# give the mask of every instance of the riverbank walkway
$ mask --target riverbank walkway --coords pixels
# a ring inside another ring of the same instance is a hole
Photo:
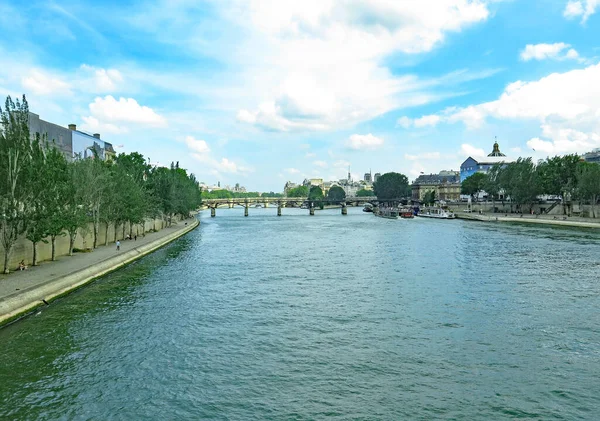
[[[138,259],[165,245],[195,228],[200,223],[196,216],[179,222],[156,232],[146,233],[145,237],[138,236],[136,240],[121,240],[120,248],[117,252],[115,243],[110,243],[106,246],[100,246],[92,252],[86,253],[77,253],[72,256],[59,256],[56,261],[42,262],[37,266],[21,271],[12,272],[8,275],[0,274],[0,326],[25,314],[53,299],[65,294],[101,276]]]
[[[503,222],[524,223],[550,225],[592,228],[600,228],[600,219],[596,219],[573,216],[566,217],[562,215],[538,215],[522,214],[486,213],[480,214],[475,212],[471,213],[456,211],[455,215],[461,219],[473,220],[485,222]]]

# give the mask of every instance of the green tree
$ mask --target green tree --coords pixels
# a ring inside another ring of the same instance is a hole
[[[516,162],[510,163],[500,170],[498,175],[499,185],[510,197],[511,201],[511,210],[513,202],[517,204],[521,210],[524,205],[528,205],[530,210],[535,200],[542,190],[541,188],[539,174],[535,166],[530,158],[519,158]]]
[[[26,226],[26,208],[32,192],[27,183],[26,177],[27,169],[31,159],[31,142],[28,124],[29,113],[28,104],[24,95],[21,102],[17,99],[14,103],[9,95],[6,99],[4,109],[0,108],[0,240],[4,249],[4,273],[9,273],[8,262],[12,249],[20,234],[24,233]]]
[[[577,177],[578,193],[581,197],[589,200],[591,207],[591,214],[594,219],[596,216],[596,205],[600,196],[600,165],[595,163],[580,162],[578,166],[576,175]]]
[[[322,201],[324,197],[324,195],[322,189],[318,186],[311,186],[308,196],[309,201]]]
[[[45,178],[50,181],[44,187],[45,195],[44,193],[45,207],[47,211],[46,230],[46,234],[50,237],[51,247],[51,261],[56,260],[56,237],[65,235],[64,231],[67,227],[68,223],[68,209],[65,205],[68,201],[70,192],[69,185],[71,181],[68,164],[62,152],[51,144],[46,146],[46,158],[43,173]]]
[[[363,188],[357,191],[356,194],[357,197],[369,197],[374,195],[374,193],[372,190],[368,190]]]
[[[476,172],[470,176],[465,179],[461,184],[461,193],[467,195],[474,196],[478,193],[483,190],[487,182],[487,175],[480,172]]]
[[[435,190],[430,190],[426,192],[423,198],[423,203],[426,205],[433,205],[435,202],[436,198],[436,194]]]
[[[81,172],[83,163],[80,161],[68,162],[68,172],[67,177],[69,181],[65,187],[65,195],[66,199],[63,207],[64,212],[65,228],[69,236],[70,243],[69,246],[69,255],[72,256],[74,244],[78,230],[86,228],[88,222],[86,206],[84,206],[86,194],[85,186],[81,184]]]
[[[328,200],[333,201],[341,201],[345,200],[346,196],[344,189],[339,186],[334,186],[329,189],[327,196]]]
[[[309,192],[308,187],[306,186],[299,186],[292,189],[288,191],[287,197],[307,197]]]
[[[563,214],[568,214],[568,200],[570,196],[577,188],[577,168],[581,158],[575,154],[556,157],[548,158],[539,165],[538,169],[540,193],[562,196]]]
[[[410,196],[410,189],[407,177],[403,174],[394,172],[389,172],[380,176],[373,186],[375,195],[377,196],[378,200],[396,200]]]

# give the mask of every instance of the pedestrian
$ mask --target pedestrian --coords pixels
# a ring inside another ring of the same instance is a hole
[[[120,241],[117,240],[116,243],[116,250],[119,251],[120,251],[120,243],[121,245]]]
[[[134,241],[137,241],[137,234],[135,234],[134,237]]]

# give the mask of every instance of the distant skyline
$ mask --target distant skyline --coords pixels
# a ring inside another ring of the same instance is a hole
[[[479,158],[491,152],[495,135],[502,151],[510,157],[529,156],[537,159],[569,153],[583,154],[600,145],[600,0],[344,0],[285,0],[33,1],[28,2],[0,0],[0,57],[0,95],[27,96],[31,110],[43,119],[66,127],[70,122],[116,146],[116,153],[138,151],[155,163],[178,161],[206,184],[243,185],[250,191],[281,191],[287,179],[296,182],[315,177],[331,180],[346,178],[349,165],[354,179],[362,179],[365,172],[403,172],[413,181],[419,174],[457,169],[468,156]]]

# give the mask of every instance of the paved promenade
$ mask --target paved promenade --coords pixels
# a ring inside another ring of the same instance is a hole
[[[487,222],[512,222],[551,225],[593,228],[600,228],[600,219],[595,219],[571,216],[569,217],[564,217],[561,215],[541,215],[492,213],[485,213],[481,214],[475,213],[455,212],[456,216],[461,219],[466,219]]]
[[[181,221],[176,225],[151,233],[147,233],[145,237],[138,236],[137,241],[131,240],[122,240],[119,252],[114,243],[99,247],[91,253],[77,253],[72,256],[62,256],[53,262],[42,262],[39,266],[30,267],[26,270],[12,272],[8,275],[0,274],[0,326],[41,305],[55,298],[79,287],[99,277],[133,261],[163,246],[196,227],[199,223],[196,217]]]

